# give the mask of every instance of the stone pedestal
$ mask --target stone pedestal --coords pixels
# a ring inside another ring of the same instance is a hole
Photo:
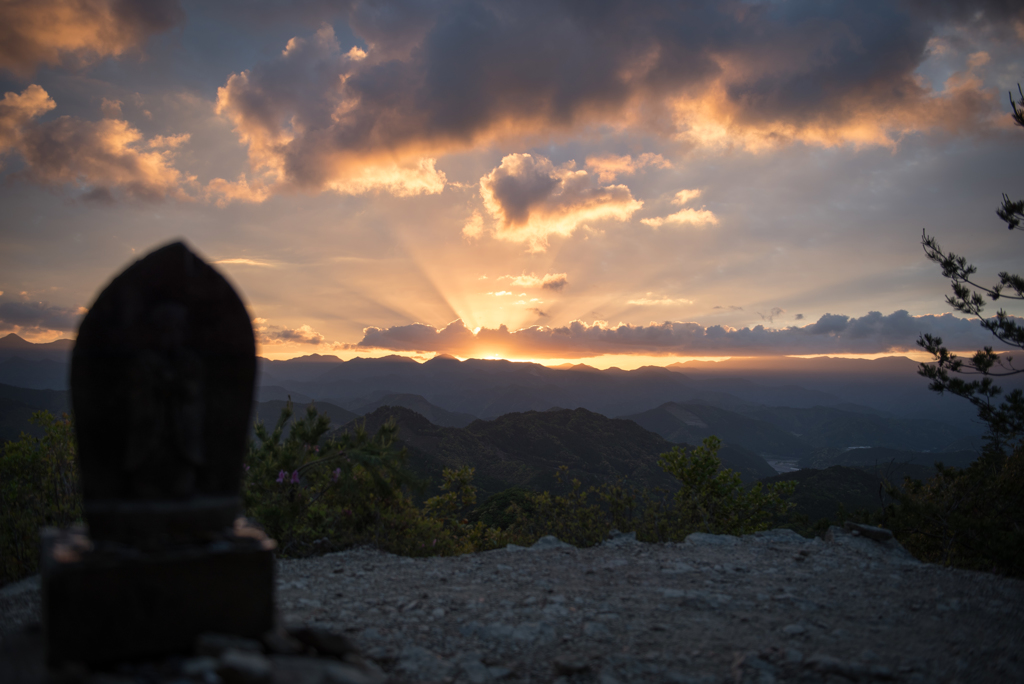
[[[274,563],[273,544],[255,534],[248,535],[243,525],[239,534],[230,534],[219,540],[148,551],[111,543],[95,548],[83,529],[66,531],[49,528],[42,531],[42,599],[47,663],[52,667],[77,661],[95,667],[122,661],[191,653],[198,635],[208,631],[258,638],[273,627]]]

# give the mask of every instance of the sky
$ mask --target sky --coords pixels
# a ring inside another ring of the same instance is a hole
[[[71,336],[100,289],[118,272],[157,247],[181,238],[233,283],[250,309],[261,355],[271,358],[330,353],[344,359],[399,353],[423,359],[438,355],[627,367],[692,358],[793,355],[878,355],[914,352],[920,333],[939,334],[953,349],[976,349],[993,339],[944,303],[949,284],[921,250],[923,231],[975,265],[984,284],[1003,271],[1020,272],[1024,242],[994,215],[1003,195],[1024,198],[1024,129],[1012,125],[1009,92],[1024,80],[1024,7],[1019,2],[897,1],[381,1],[0,0],[0,331],[40,342]]]

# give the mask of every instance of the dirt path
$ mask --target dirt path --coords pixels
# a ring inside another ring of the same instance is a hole
[[[788,531],[778,530],[740,538],[693,534],[683,544],[645,545],[623,536],[594,549],[574,549],[552,539],[533,547],[448,558],[408,559],[366,549],[279,563],[278,606],[286,623],[307,623],[344,632],[396,682],[655,682],[732,683],[889,681],[908,682],[1024,682],[1024,582],[919,563],[894,542],[879,543],[838,530],[833,541],[808,540]],[[22,590],[17,605],[0,591],[0,612],[8,629],[33,596]]]

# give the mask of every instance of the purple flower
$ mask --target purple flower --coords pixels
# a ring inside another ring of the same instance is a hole
[[[243,464],[244,469],[247,474],[250,470],[250,466],[247,464]]]
[[[279,483],[283,483],[285,482],[288,475],[286,471],[282,470],[279,473],[276,481]]]
[[[341,470],[340,467],[334,470],[332,474],[331,478],[333,482],[337,482],[340,478],[341,474]]]
[[[291,483],[296,484],[300,482],[298,470],[296,470],[292,473],[291,478]]]

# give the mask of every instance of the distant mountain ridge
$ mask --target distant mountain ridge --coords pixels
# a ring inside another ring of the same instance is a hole
[[[693,403],[683,404],[670,402],[649,411],[622,417],[633,421],[672,442],[695,444],[712,435],[717,436],[726,444],[741,447],[765,458],[788,459],[798,460],[810,456],[814,449],[807,442],[770,423],[713,406]]]
[[[558,488],[553,474],[561,464],[569,467],[571,476],[588,485],[614,481],[621,476],[638,486],[672,488],[676,482],[656,465],[658,456],[676,446],[630,420],[614,419],[583,409],[558,409],[541,412],[512,413],[490,421],[478,420],[463,428],[437,426],[408,408],[383,406],[359,420],[372,432],[393,417],[398,422],[400,443],[409,450],[411,467],[422,477],[436,478],[444,467],[473,466],[476,470],[476,482],[485,496],[516,485],[550,490]],[[774,469],[757,456],[739,448],[723,448],[719,455],[724,467],[736,468],[748,484],[775,473]],[[355,422],[341,429],[353,429]]]
[[[608,416],[637,416],[667,404],[711,406],[746,418],[733,426],[731,442],[760,454],[799,449],[780,434],[779,429],[815,447],[864,445],[921,450],[971,449],[980,443],[982,428],[970,407],[957,397],[936,395],[928,391],[914,361],[899,356],[874,360],[831,358],[732,359],[720,362],[689,362],[664,368],[651,366],[628,371],[615,368],[600,370],[577,363],[551,368],[536,364],[439,356],[422,363],[404,356],[342,360],[334,356],[315,354],[283,361],[259,359],[258,401],[327,402],[359,414],[389,403],[408,405],[446,426],[467,425],[470,417],[493,419],[512,412],[543,411],[553,407],[582,408]],[[69,339],[40,346],[10,335],[0,339],[0,383],[32,389],[67,390]],[[757,434],[774,442],[735,441],[738,433]],[[778,428],[773,433],[760,424],[755,431],[747,419],[761,420]],[[698,430],[672,438],[696,440]],[[716,431],[721,423],[703,418]]]

